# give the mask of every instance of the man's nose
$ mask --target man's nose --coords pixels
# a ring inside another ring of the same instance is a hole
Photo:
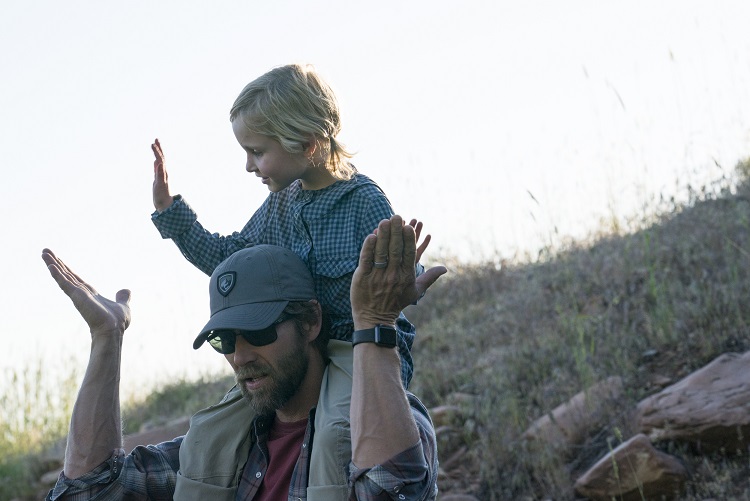
[[[257,358],[256,348],[245,340],[243,336],[237,336],[235,342],[234,363],[238,368],[250,362],[254,362]]]

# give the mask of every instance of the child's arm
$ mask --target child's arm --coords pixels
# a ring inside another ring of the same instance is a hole
[[[172,239],[187,260],[209,276],[218,264],[234,252],[247,246],[250,242],[257,241],[257,237],[261,230],[260,223],[263,219],[254,216],[241,232],[235,232],[231,235],[225,236],[209,232],[197,220],[197,215],[183,199],[180,195],[172,196],[169,189],[165,158],[160,142],[157,138],[151,146],[155,158],[154,163],[153,202],[156,210],[152,215],[152,220],[163,238]],[[256,213],[265,213],[265,203]]]
[[[173,204],[173,198],[170,193],[168,183],[168,175],[165,167],[164,156],[158,137],[151,146],[155,157],[154,164],[153,200],[155,209],[160,213]]]

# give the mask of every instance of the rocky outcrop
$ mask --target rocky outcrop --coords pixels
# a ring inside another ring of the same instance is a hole
[[[660,443],[688,444],[699,451],[722,451],[728,454],[740,453],[750,445],[750,380],[747,376],[750,372],[750,352],[742,354],[724,354],[703,368],[640,402],[634,411],[634,429],[640,432],[601,458],[581,476],[574,480],[574,489],[579,494],[593,500],[628,499],[679,499],[679,494],[689,474],[679,459],[658,449]],[[584,394],[579,394],[533,424],[524,435],[528,439],[547,440],[549,445],[558,447],[562,436],[569,443],[582,434],[597,431],[584,427],[596,422],[596,413],[585,417],[585,412],[597,409],[582,404],[586,399]],[[608,388],[612,381],[608,380],[594,388]]]
[[[604,412],[613,400],[620,398],[623,390],[623,384],[620,377],[610,377],[604,381],[597,383],[590,388],[577,394],[568,401],[558,406],[550,413],[536,420],[524,434],[523,438],[534,441],[541,441],[553,445],[559,450],[569,450],[583,442],[590,430],[601,427],[603,423]]]
[[[587,472],[575,482],[575,491],[595,501],[609,501],[614,497],[623,501],[639,501],[643,499],[659,499],[663,496],[668,499],[673,499],[680,492],[685,481],[688,477],[688,472],[682,463],[677,459],[656,449],[646,435],[638,434],[601,459]]]
[[[710,451],[724,450],[730,452],[747,447],[750,438],[750,352],[743,354],[723,354],[708,365],[660,392],[645,399],[637,405],[636,427],[653,441],[676,441],[690,443],[701,450]]]

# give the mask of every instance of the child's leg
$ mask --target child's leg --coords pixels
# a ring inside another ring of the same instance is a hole
[[[351,439],[349,415],[351,397],[353,352],[351,343],[343,341],[331,340],[328,346],[331,361],[326,369],[321,387],[321,391],[315,415],[315,431],[312,445],[307,496],[308,501],[346,500],[348,493],[347,485],[348,467],[351,457]]]

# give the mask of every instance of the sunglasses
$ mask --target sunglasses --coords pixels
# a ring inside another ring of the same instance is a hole
[[[278,337],[276,330],[276,326],[292,318],[289,314],[282,313],[279,318],[266,328],[258,330],[226,329],[219,329],[211,331],[207,340],[210,345],[218,352],[222,354],[231,354],[235,352],[236,340],[237,336],[242,336],[248,344],[258,347],[268,345],[276,341]]]

